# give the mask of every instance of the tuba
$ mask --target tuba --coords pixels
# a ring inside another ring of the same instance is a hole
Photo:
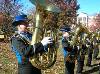
[[[75,53],[76,54],[70,55],[70,53],[68,54],[68,56],[66,57],[66,61],[71,61],[71,62],[75,62],[76,59],[76,60],[79,52],[79,48],[82,48],[82,44],[85,44],[86,41],[86,37],[88,37],[89,34],[90,34],[89,30],[85,26],[83,26],[81,24],[76,26],[76,29],[73,32],[72,31],[70,33],[71,36],[70,36],[70,39],[68,41],[69,42],[71,47],[72,47]],[[80,47],[78,48],[78,47]]]
[[[83,42],[81,43],[84,44],[86,39],[86,36],[87,38],[90,34],[89,30],[84,26],[82,24],[78,24],[80,25],[77,25],[75,30],[73,31],[75,32],[72,32],[73,35],[71,40],[69,41],[71,45],[79,46],[79,44],[82,44],[79,42]],[[82,39],[77,39],[80,38]]]
[[[35,18],[36,18],[35,21],[36,21],[35,28],[32,38],[31,45],[33,45],[38,42],[42,39],[43,39],[43,37],[49,36],[53,37],[54,42],[52,43],[54,44],[48,45],[47,49],[49,49],[45,52],[41,52],[43,53],[34,54],[31,58],[30,56],[30,61],[32,64],[34,66],[40,69],[46,69],[52,66],[53,66],[56,61],[57,55],[58,42],[56,41],[58,40],[57,37],[58,34],[56,33],[58,33],[57,28],[53,25],[56,25],[56,23],[51,21],[52,20],[49,20],[54,18],[55,11],[52,11],[56,9],[59,10],[52,5],[47,5],[45,2],[45,0],[34,0],[30,0],[32,3],[36,5],[36,11],[35,15],[36,13]],[[41,3],[41,1],[43,1],[44,4]]]

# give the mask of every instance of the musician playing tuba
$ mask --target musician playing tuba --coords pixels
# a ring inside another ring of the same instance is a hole
[[[18,74],[41,74],[41,69],[39,69],[33,66],[29,60],[29,58],[35,54],[43,52],[47,52],[45,51],[49,50],[44,47],[48,45],[48,44],[52,44],[53,42],[53,41],[52,37],[44,37],[40,42],[36,43],[33,45],[30,44],[30,42],[32,39],[32,34],[28,32],[27,28],[29,25],[29,18],[28,20],[27,15],[18,15],[17,17],[16,15],[14,22],[11,24],[16,27],[17,27],[18,31],[14,32],[16,33],[11,37],[11,44],[12,50],[15,54],[18,62]]]
[[[71,43],[69,41],[71,37],[70,36],[71,29],[70,26],[64,25],[66,26],[62,26],[60,30],[61,32],[62,30],[62,47],[64,56],[65,68],[65,74],[74,74],[75,63],[76,57],[76,56],[78,49],[75,45],[74,47],[74,43],[72,46]]]

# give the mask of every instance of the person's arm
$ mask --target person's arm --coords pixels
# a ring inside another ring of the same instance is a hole
[[[71,48],[70,44],[66,38],[63,38],[62,41],[62,46],[64,49],[65,50],[69,52],[72,50],[72,46]]]
[[[13,37],[11,40],[11,43],[13,48],[11,49],[15,50],[15,49],[22,55],[26,56],[35,55],[33,54],[38,53],[44,51],[44,47],[41,42],[35,44],[34,46],[29,44],[25,44],[20,38]]]

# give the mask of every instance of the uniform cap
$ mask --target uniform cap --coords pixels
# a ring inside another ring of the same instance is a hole
[[[72,30],[71,29],[70,26],[62,26],[60,29],[60,31],[68,32]]]
[[[12,25],[15,26],[19,25],[20,22],[28,22],[29,20],[27,17],[27,15],[19,15],[15,17],[13,22]]]

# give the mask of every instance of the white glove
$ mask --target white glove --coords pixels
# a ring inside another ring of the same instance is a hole
[[[44,45],[42,46],[45,46],[49,44],[53,43],[53,38],[51,37],[44,37],[42,41],[40,42]]]

